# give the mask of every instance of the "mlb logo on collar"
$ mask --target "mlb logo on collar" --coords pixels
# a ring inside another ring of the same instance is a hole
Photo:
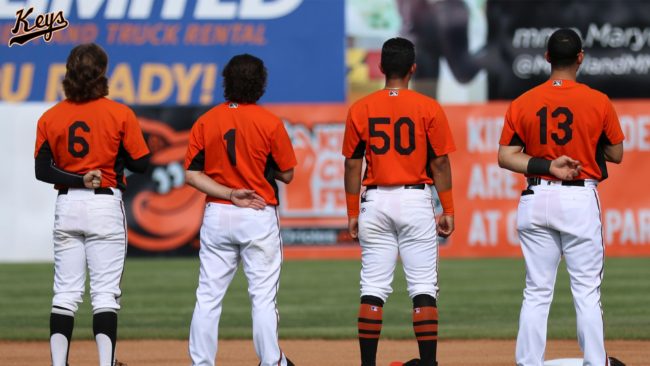
[[[230,102],[229,104],[229,108],[238,108],[238,104],[233,102]]]
[[[562,85],[562,80],[553,80],[552,86],[553,85],[555,87],[563,86]]]
[[[399,91],[397,90],[390,90],[389,92],[389,96],[397,96],[399,95]]]

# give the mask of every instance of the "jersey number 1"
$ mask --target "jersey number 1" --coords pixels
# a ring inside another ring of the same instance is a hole
[[[572,138],[572,132],[571,125],[573,122],[573,114],[569,108],[565,107],[558,107],[552,112],[551,117],[556,118],[563,115],[564,121],[558,123],[558,127],[564,131],[564,135],[560,138],[558,133],[554,132],[550,136],[556,144],[561,146],[567,144]],[[548,117],[547,112],[547,107],[545,106],[536,113],[540,120],[540,144],[545,145],[547,144],[547,121]]]
[[[81,121],[77,121],[70,125],[68,132],[68,151],[72,156],[77,158],[81,158],[85,156],[89,153],[89,145],[87,141],[81,136],[77,135],[78,130],[80,129],[86,133],[90,132],[90,128],[85,122]],[[76,148],[76,146],[80,146],[80,149]]]
[[[224,135],[224,140],[226,141],[226,145],[228,158],[232,166],[236,166],[236,150],[235,146],[236,140],[236,129],[232,129],[228,130]]]

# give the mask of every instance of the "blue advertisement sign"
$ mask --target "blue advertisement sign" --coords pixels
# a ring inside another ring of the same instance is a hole
[[[344,25],[344,0],[51,0],[32,0],[28,1],[0,0],[0,81],[0,101],[54,101],[62,98],[61,81],[65,74],[65,61],[70,50],[77,44],[94,42],[102,46],[109,54],[109,69],[107,73],[111,98],[132,105],[209,105],[223,101],[220,73],[227,62],[235,54],[250,53],[264,60],[269,74],[267,92],[261,101],[268,103],[345,102]]]

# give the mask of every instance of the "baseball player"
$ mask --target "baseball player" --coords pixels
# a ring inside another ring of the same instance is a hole
[[[548,81],[528,91],[512,102],[507,112],[500,142],[498,160],[501,167],[523,174],[527,177],[528,188],[522,192],[518,209],[517,226],[522,249],[526,264],[526,284],[520,318],[516,349],[516,363],[520,366],[542,366],[544,361],[547,321],[558,265],[563,255],[566,261],[576,311],[578,340],[584,355],[584,366],[620,365],[618,360],[608,358],[605,350],[600,290],[604,267],[604,251],[600,206],[596,185],[608,177],[606,162],[618,163],[622,161],[624,136],[615,110],[607,96],[576,81],[576,74],[584,58],[581,40],[574,30],[560,29],[553,33],[548,40],[545,57],[551,64],[551,75]]]
[[[413,325],[419,348],[421,366],[437,365],[436,358],[438,322],[437,302],[438,285],[437,281],[438,257],[437,234],[447,238],[454,229],[451,171],[448,154],[456,150],[444,111],[435,100],[408,89],[409,81],[416,69],[414,46],[410,41],[402,38],[393,38],[385,42],[382,49],[380,69],[386,76],[385,88],[371,94],[352,105],[347,118],[343,146],[345,161],[345,186],[350,236],[360,241],[362,252],[361,287],[361,302],[359,310],[358,327],[362,366],[376,365],[376,352],[382,324],[382,308],[392,290],[391,285],[398,254],[401,258],[407,282],[409,295],[413,302]],[[436,228],[431,188],[434,184],[443,206],[443,213]],[[365,176],[361,182],[362,163],[365,156],[366,164]],[[360,204],[360,187],[362,183],[366,188]]]
[[[186,182],[207,195],[204,216],[200,234],[200,263],[199,283],[196,293],[197,298],[190,329],[189,352],[194,366],[214,365],[217,351],[218,328],[223,298],[241,260],[249,284],[248,289],[252,305],[253,341],[261,366],[293,365],[280,349],[278,342],[278,327],[279,317],[276,304],[282,258],[282,247],[277,209],[278,201],[278,188],[276,179],[288,184],[293,178],[293,169],[297,164],[291,142],[281,119],[256,104],[265,91],[267,75],[262,59],[246,54],[233,57],[223,69],[225,103],[219,104],[200,117],[191,129],[189,145],[185,160]]]
[[[121,195],[126,186],[124,171],[144,172],[148,166],[149,151],[134,113],[126,106],[105,98],[108,93],[108,82],[105,76],[108,60],[106,53],[97,44],[84,44],[74,48],[69,54],[63,86],[66,98],[44,113],[38,122],[35,152],[35,171],[37,179],[54,185],[58,192],[56,204],[53,236],[54,258],[54,294],[50,319],[50,341],[52,366],[67,366],[68,353],[74,322],[74,318],[85,289],[86,267],[90,278],[91,301],[93,310],[93,330],[98,349],[100,366],[122,365],[114,359],[117,330],[117,313],[120,308],[120,281],[123,273],[127,242],[126,220]]]

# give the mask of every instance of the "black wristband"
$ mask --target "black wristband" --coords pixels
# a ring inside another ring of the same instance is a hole
[[[536,175],[550,175],[551,160],[541,158],[533,157],[528,161],[527,170],[527,174]]]

